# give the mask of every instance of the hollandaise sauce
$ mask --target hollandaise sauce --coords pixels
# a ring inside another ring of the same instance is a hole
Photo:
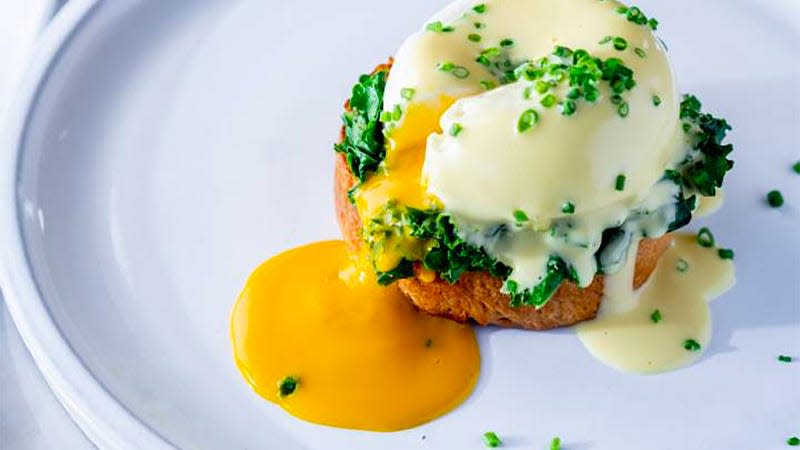
[[[673,246],[662,257],[650,280],[638,291],[633,290],[633,271],[636,255],[632,250],[623,269],[616,274],[606,277],[605,293],[597,319],[576,326],[579,338],[589,351],[601,361],[620,370],[637,373],[658,373],[683,367],[697,360],[708,346],[711,335],[711,323],[708,302],[721,295],[734,285],[735,273],[732,260],[720,257],[720,250],[712,246],[705,247],[697,243],[697,236],[685,234],[677,237]]]
[[[459,405],[473,390],[480,368],[479,349],[471,327],[426,315],[416,310],[395,286],[380,287],[369,270],[361,270],[342,241],[325,241],[293,249],[269,259],[252,274],[232,312],[231,331],[236,363],[245,379],[260,396],[279,405],[292,415],[311,422],[345,428],[379,431],[402,430],[430,421]]]

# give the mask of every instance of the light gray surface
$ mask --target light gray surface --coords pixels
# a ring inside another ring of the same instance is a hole
[[[736,247],[741,284],[713,305],[716,329],[710,352],[697,366],[654,377],[623,376],[592,361],[569,332],[534,334],[515,331],[480,330],[485,369],[474,397],[451,414],[418,429],[388,435],[335,430],[299,422],[251,394],[231,364],[226,315],[245,276],[260,260],[287,246],[336,234],[330,207],[330,142],[335,135],[342,98],[356,74],[388,55],[433,7],[422,0],[401,5],[363,1],[352,7],[309,8],[313,1],[268,5],[260,1],[121,1],[109,1],[87,22],[53,74],[32,121],[24,183],[27,241],[47,305],[72,347],[102,385],[153,429],[186,448],[227,448],[266,447],[285,433],[312,448],[411,448],[426,434],[425,448],[483,448],[476,436],[489,426],[520,447],[535,448],[557,433],[574,449],[635,448],[781,448],[798,423],[798,366],[775,363],[776,353],[795,353],[798,340],[797,206],[774,212],[763,207],[762,194],[775,186],[800,199],[796,176],[789,174],[787,165],[798,158],[795,136],[785,131],[797,124],[797,66],[785,61],[798,32],[748,2],[641,2],[659,18],[683,88],[697,91],[713,110],[722,112],[734,122],[739,164],[731,178],[728,207],[708,221],[723,244]],[[274,65],[298,56],[314,55],[279,71]],[[786,72],[773,73],[762,68],[782,61]],[[756,85],[759,95],[742,95]]]
[[[21,339],[0,295],[0,450],[42,450],[61,449],[80,450],[93,448],[57,400],[45,382]],[[0,58],[3,62],[0,66],[0,116],[2,116],[8,98],[14,91],[15,83],[24,67],[28,52],[32,46],[38,30],[59,5],[48,0],[0,0]]]
[[[0,450],[53,450],[58,449],[81,450],[94,448],[63,408],[43,379],[9,316],[4,304],[0,297]]]

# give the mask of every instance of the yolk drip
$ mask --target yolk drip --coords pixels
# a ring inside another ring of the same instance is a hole
[[[244,377],[258,394],[303,420],[338,427],[379,431],[393,431],[412,427],[436,418],[460,404],[473,389],[480,369],[479,349],[472,329],[468,326],[425,315],[414,308],[396,286],[380,287],[368,270],[359,270],[342,241],[325,241],[290,250],[267,261],[251,275],[232,313],[231,329],[236,363]],[[294,393],[280,398],[277,384],[289,375],[300,380]]]
[[[425,160],[426,140],[430,133],[440,133],[439,119],[444,111],[452,105],[455,99],[447,96],[441,96],[431,102],[410,104],[405,114],[402,125],[391,131],[388,138],[389,142],[384,166],[380,172],[373,175],[359,188],[356,204],[361,218],[373,217],[388,201],[395,201],[401,204],[420,209],[424,209],[437,205],[437,200],[427,192],[422,175],[422,168]]]

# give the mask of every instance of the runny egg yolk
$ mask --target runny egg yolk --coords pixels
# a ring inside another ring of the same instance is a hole
[[[369,270],[362,270],[341,241],[325,241],[290,250],[268,260],[251,275],[232,313],[231,330],[236,363],[245,379],[260,396],[279,405],[291,414],[310,422],[346,428],[379,431],[391,431],[409,428],[436,418],[460,404],[472,391],[480,370],[479,350],[472,327],[423,314],[411,305],[396,286],[380,287]],[[298,381],[295,391],[282,397],[279,393],[279,385],[288,376]]]

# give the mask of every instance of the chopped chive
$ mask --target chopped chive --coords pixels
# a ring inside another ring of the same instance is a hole
[[[684,349],[688,351],[695,352],[699,351],[701,348],[701,346],[696,340],[692,339],[688,339],[686,340],[685,340],[683,345]]]
[[[462,66],[458,66],[453,69],[452,73],[456,78],[463,79],[467,78],[470,74],[469,70]]]
[[[709,228],[703,226],[699,231],[696,238],[697,242],[700,246],[708,248],[713,247],[715,243],[715,239]]]
[[[645,50],[644,50],[641,48],[638,47],[634,49],[635,54],[640,57],[640,58],[645,59],[647,55]]]
[[[406,100],[409,101],[412,99],[415,93],[415,89],[411,88],[404,88],[402,89],[401,90],[401,97]]]
[[[627,48],[628,44],[626,40],[624,38],[620,37],[614,37],[612,43],[614,48],[619,51],[623,51]]]
[[[518,132],[522,133],[526,131],[535,125],[538,121],[538,114],[534,109],[529,109],[522,113],[518,121],[517,128]]]
[[[402,110],[400,106],[401,105],[395,105],[395,106],[392,112],[392,120],[397,121],[402,117]]]
[[[652,97],[653,105],[657,107],[660,106],[660,105],[662,102],[661,98],[657,95],[653,95]]]
[[[685,260],[680,258],[676,265],[676,270],[679,272],[683,273],[687,272],[689,268],[689,263]]]
[[[490,90],[494,88],[496,86],[495,82],[494,82],[490,80],[481,80],[479,84],[482,88],[486,90]]]
[[[562,109],[562,115],[569,116],[575,113],[577,106],[575,102],[570,100],[568,100],[561,103]]]
[[[476,22],[473,24],[476,29],[484,29],[486,25],[484,23],[480,22]]]
[[[454,123],[451,127],[449,133],[451,136],[456,137],[463,131],[463,129],[462,125],[458,123]]]
[[[278,397],[281,398],[287,397],[295,392],[298,386],[300,381],[297,377],[293,376],[285,376],[278,384]]]
[[[528,221],[529,219],[527,215],[524,211],[518,209],[513,212],[513,216],[516,222],[519,223],[524,223]]]
[[[621,174],[616,177],[615,186],[615,190],[618,191],[623,191],[625,188],[626,180],[626,176],[623,174]]]
[[[486,5],[484,4],[478,4],[472,8],[475,13],[481,14],[485,13],[486,9]]]
[[[657,324],[658,323],[662,320],[662,315],[660,311],[661,310],[656,309],[651,313],[650,318],[652,322]]]
[[[557,103],[557,98],[552,94],[548,94],[540,100],[541,105],[547,108],[549,108],[553,106]]]
[[[734,251],[731,249],[719,249],[718,252],[718,256],[722,259],[730,260],[734,259]]]
[[[800,446],[800,438],[794,436],[787,439],[787,445],[792,446]]]
[[[575,210],[575,205],[571,202],[568,201],[563,204],[562,208],[562,212],[566,214],[574,214]]]
[[[445,32],[451,32],[455,30],[455,28],[451,26],[446,26],[440,21],[436,21],[426,25],[426,31],[436,32],[440,33]]]
[[[777,358],[778,361],[786,363],[789,363],[793,361],[793,359],[791,356],[783,355],[779,355]]]
[[[504,48],[508,48],[513,47],[515,43],[514,40],[510,39],[511,38],[507,38],[500,41],[500,46]]]
[[[448,72],[453,70],[456,66],[454,63],[450,62],[441,62],[437,65],[437,69],[440,71]]]
[[[480,42],[482,38],[481,35],[474,33],[472,33],[467,36],[468,40],[472,42]]]
[[[533,91],[533,86],[527,86],[523,91],[523,98],[527,100],[531,98]]]
[[[800,174],[800,161],[797,161],[792,167],[794,172],[798,174]]]
[[[551,441],[550,446],[550,450],[561,450],[561,441],[559,437],[554,437]]]
[[[629,104],[626,102],[624,102],[619,105],[618,110],[618,115],[623,118],[627,117],[629,113]]]
[[[657,30],[659,23],[659,21],[658,20],[654,18],[650,18],[647,23],[650,28],[654,31]]]
[[[383,111],[380,116],[379,120],[382,122],[390,122],[392,119],[392,112],[390,111]]]
[[[773,208],[778,208],[784,205],[784,199],[781,192],[777,190],[773,190],[768,193],[766,198],[769,205]]]
[[[499,447],[502,443],[500,439],[495,432],[490,431],[483,434],[483,440],[486,446],[490,448],[494,448]]]
[[[610,35],[608,35],[606,36],[597,43],[600,44],[604,44],[608,43],[612,41],[614,37]]]

